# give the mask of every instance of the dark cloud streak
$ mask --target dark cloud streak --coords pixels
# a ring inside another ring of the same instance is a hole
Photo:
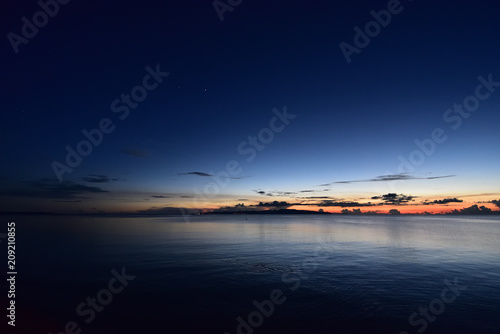
[[[431,201],[433,202],[427,202],[429,201],[422,202],[422,204],[427,205],[441,204],[456,203],[460,203],[464,201],[456,198],[444,198],[446,199]]]
[[[55,180],[44,179],[44,180],[25,182],[26,187],[2,192],[3,195],[22,197],[42,198],[46,199],[69,200],[76,200],[86,198],[84,195],[101,193],[105,193],[109,192],[98,187],[88,186],[68,181],[60,183]]]
[[[131,156],[143,158],[141,157],[148,157],[150,154],[150,152],[145,150],[133,149],[126,149],[121,152],[123,153]]]
[[[97,175],[93,174],[95,175],[89,175],[83,178],[82,180],[86,182],[93,183],[107,183],[115,181],[119,181],[118,180],[117,178],[111,178],[105,175]]]
[[[405,173],[401,173],[399,174],[395,174],[383,175],[370,179],[360,180],[338,181],[327,184],[322,184],[318,186],[329,186],[335,184],[347,184],[354,183],[371,182],[394,181],[418,180],[430,180],[434,179],[447,178],[457,176],[455,175],[449,175],[429,177],[415,177]]]

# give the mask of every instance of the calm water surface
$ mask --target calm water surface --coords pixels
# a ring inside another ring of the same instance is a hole
[[[31,216],[1,217],[7,221],[15,221],[17,229],[17,333],[64,333],[67,322],[74,321],[82,333],[359,333],[500,333],[500,217],[426,216],[194,216],[187,224],[182,217],[142,218],[126,218],[59,216]],[[88,313],[77,314],[77,307],[108,287],[113,270],[121,271],[134,277],[119,293],[99,295],[106,304],[91,319],[88,305],[80,310]]]

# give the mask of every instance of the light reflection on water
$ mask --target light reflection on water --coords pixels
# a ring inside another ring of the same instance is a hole
[[[398,333],[403,329],[415,334],[417,328],[409,325],[408,316],[438,296],[444,285],[443,280],[457,278],[469,288],[427,329],[425,333],[464,332],[498,333],[500,327],[495,319],[500,301],[500,266],[498,262],[500,250],[500,219],[495,217],[423,216],[228,216],[192,216],[187,224],[182,217],[143,218],[61,217],[20,216],[16,218],[20,247],[18,261],[23,264],[20,286],[19,304],[47,319],[47,331],[59,332],[69,319],[79,319],[73,310],[82,300],[106,286],[111,269],[124,267],[137,278],[96,321],[84,328],[86,333],[113,332],[131,333],[150,328],[158,329],[158,324],[168,320],[172,327],[188,333],[202,330],[206,333],[236,332],[236,317],[245,315],[252,310],[252,300],[269,298],[269,292],[275,289],[284,290],[287,300],[257,333],[301,332],[308,333],[350,333],[366,329],[373,333]],[[297,278],[301,271],[300,288],[292,291],[293,283],[283,281],[283,275]],[[305,276],[303,260],[316,260],[317,266]],[[328,257],[319,259],[314,252],[320,244],[328,249]]]

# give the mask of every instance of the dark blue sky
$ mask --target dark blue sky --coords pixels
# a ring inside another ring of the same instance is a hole
[[[92,3],[73,0],[63,6],[26,44],[19,44],[16,54],[8,34],[22,35],[22,16],[33,22],[33,15],[42,10],[36,1],[5,2],[0,26],[5,36],[1,49],[2,57],[1,174],[3,210],[84,212],[145,210],[166,207],[214,208],[244,202],[248,205],[275,200],[315,207],[325,201],[301,198],[301,191],[314,197],[327,197],[335,203],[350,201],[364,203],[372,197],[388,193],[413,195],[416,209],[424,201],[458,196],[467,204],[499,198],[499,112],[500,92],[481,88],[482,94],[491,93],[468,118],[451,114],[444,120],[446,110],[474,95],[480,77],[500,82],[500,33],[498,17],[500,6],[496,1],[458,1],[454,2],[402,1],[390,21],[348,64],[338,44],[343,42],[354,45],[355,28],[374,20],[369,11],[385,10],[391,1],[342,2],[338,1],[243,1],[220,20],[212,1],[104,1]],[[84,136],[81,131],[95,129],[104,118],[110,118],[115,131],[103,135],[102,143],[59,181],[53,168],[54,160],[65,165],[66,145],[75,149]],[[112,102],[142,84],[148,67],[170,73],[122,120],[111,109]],[[275,118],[274,107],[282,114],[284,106],[289,114],[297,115],[260,150],[252,161],[248,162],[248,136],[255,136]],[[400,168],[400,156],[409,161],[417,147],[414,141],[428,139],[435,128],[442,128],[447,139],[410,170]],[[234,159],[242,171],[218,185],[217,194],[200,199],[196,193],[215,180],[210,176],[226,169],[226,164]],[[398,183],[373,181],[383,175],[399,175]]]

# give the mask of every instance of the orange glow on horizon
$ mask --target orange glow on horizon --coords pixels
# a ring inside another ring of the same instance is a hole
[[[293,206],[289,209],[316,211],[322,209],[326,212],[333,213],[342,213],[342,210],[346,209],[350,211],[354,209],[360,209],[363,214],[369,211],[373,211],[382,214],[388,214],[390,210],[394,209],[398,210],[402,214],[423,214],[427,212],[431,214],[439,214],[448,213],[454,210],[460,210],[476,204],[476,203],[452,203],[455,205],[389,205],[371,206],[349,207],[325,207],[313,205],[307,206]],[[484,206],[494,211],[500,211],[495,205],[488,203],[477,204],[479,206]]]

